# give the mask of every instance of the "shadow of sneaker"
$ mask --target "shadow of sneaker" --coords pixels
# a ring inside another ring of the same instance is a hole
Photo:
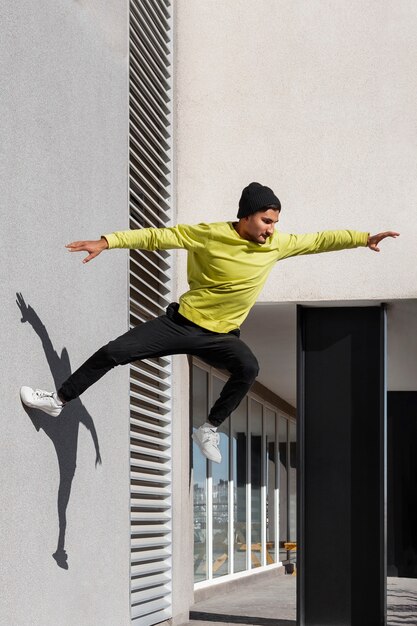
[[[53,553],[52,555],[56,562],[58,566],[62,568],[63,569],[68,570],[68,557],[66,552],[64,549],[60,549]]]

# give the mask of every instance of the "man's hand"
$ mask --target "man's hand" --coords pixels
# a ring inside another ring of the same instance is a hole
[[[28,321],[30,313],[29,309],[31,308],[26,305],[26,303],[20,291],[16,294],[16,302],[21,312],[22,317],[21,318],[21,322],[24,323]]]
[[[100,240],[86,241],[78,241],[70,243],[65,246],[70,252],[74,252],[85,251],[89,253],[89,255],[83,259],[83,263],[86,263],[100,254],[104,250],[108,248],[108,242],[103,236]]]
[[[388,237],[396,238],[400,235],[399,233],[391,231],[385,231],[387,232],[380,233],[375,235],[369,236],[368,237],[367,247],[376,252],[380,252],[380,248],[378,246],[379,242]]]

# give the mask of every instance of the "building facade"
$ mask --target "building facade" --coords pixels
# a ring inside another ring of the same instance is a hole
[[[81,626],[184,623],[195,597],[215,593],[237,578],[267,574],[290,560],[283,543],[295,539],[296,464],[296,303],[353,306],[388,303],[388,392],[414,392],[417,368],[415,338],[417,268],[414,262],[416,176],[416,16],[413,0],[339,3],[274,0],[175,0],[46,2],[36,5],[25,0],[15,5],[1,2],[2,116],[2,313],[2,375],[4,396],[1,488],[3,511],[0,536],[3,592],[0,602],[0,622],[13,626]],[[364,249],[288,260],[273,270],[258,303],[242,327],[242,337],[258,356],[262,368],[257,383],[220,432],[224,463],[211,468],[190,445],[191,429],[201,423],[226,374],[185,356],[149,360],[113,370],[56,419],[22,408],[17,392],[23,383],[46,389],[57,386],[100,346],[129,328],[159,314],[186,289],[186,254],[112,251],[84,266],[81,255],[68,254],[63,245],[116,230],[235,219],[241,189],[254,179],[274,188],[283,205],[279,228],[288,233],[347,228],[365,231],[398,230],[402,237],[384,242],[380,255]]]

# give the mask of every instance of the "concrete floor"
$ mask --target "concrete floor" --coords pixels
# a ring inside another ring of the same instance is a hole
[[[256,581],[250,586],[245,584],[241,589],[237,588],[233,590],[199,602],[192,607],[190,614],[191,619],[181,626],[213,626],[217,623],[223,626],[296,626],[296,576],[285,576],[273,577],[270,581],[263,579]],[[417,626],[417,579],[395,578],[388,578],[387,585],[388,606],[387,617],[387,626],[412,625]]]

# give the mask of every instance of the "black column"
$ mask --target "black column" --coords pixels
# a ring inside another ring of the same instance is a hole
[[[382,626],[386,624],[386,529],[385,494],[386,490],[385,415],[385,307],[304,307],[298,306],[298,462],[297,609],[299,626]]]
[[[388,465],[387,508],[388,513],[387,558],[387,566],[389,575],[393,576],[417,578],[417,456],[416,452],[417,432],[417,391],[390,391],[387,395]]]

